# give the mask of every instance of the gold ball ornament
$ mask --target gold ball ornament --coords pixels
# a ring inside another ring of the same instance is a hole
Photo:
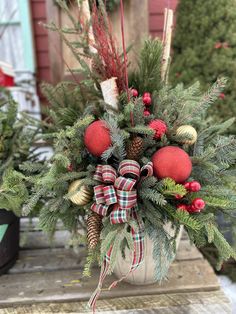
[[[182,125],[177,129],[176,134],[178,136],[184,136],[188,137],[188,139],[180,141],[183,144],[193,145],[196,141],[197,139],[197,132],[195,128],[190,125]]]
[[[93,194],[85,185],[81,185],[81,182],[82,184],[83,180],[76,180],[70,184],[68,191],[70,193],[76,192],[68,199],[72,200],[70,201],[77,205],[83,206],[87,204],[91,201]],[[79,186],[79,190],[78,188]]]

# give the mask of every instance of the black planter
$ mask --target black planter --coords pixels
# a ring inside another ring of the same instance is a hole
[[[0,226],[3,225],[7,224],[8,226],[6,232],[3,237],[2,241],[0,243],[0,275],[1,275],[7,272],[14,264],[18,256],[19,248],[19,218],[12,213],[12,212],[1,209],[0,210]]]

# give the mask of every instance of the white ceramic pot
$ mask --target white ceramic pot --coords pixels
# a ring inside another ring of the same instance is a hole
[[[144,241],[144,260],[140,266],[135,270],[128,275],[124,280],[124,281],[134,285],[146,285],[155,283],[157,281],[154,279],[155,267],[155,262],[152,255],[153,251],[153,243],[151,239],[147,236],[145,236]],[[129,271],[131,266],[133,256],[132,252],[127,249],[124,260],[121,253],[118,255],[115,268],[114,269],[114,273],[119,280],[126,275]],[[171,235],[173,235],[174,231],[170,224],[165,224],[165,231]],[[181,227],[179,234],[176,240],[176,250],[178,248],[182,234],[183,228]]]

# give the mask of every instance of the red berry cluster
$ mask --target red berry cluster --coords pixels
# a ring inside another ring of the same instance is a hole
[[[177,207],[178,209],[187,211],[190,213],[198,213],[202,211],[205,207],[205,203],[203,199],[199,198],[195,198],[190,205],[186,204],[179,204]],[[188,192],[196,192],[200,191],[201,187],[200,183],[196,181],[192,181],[190,182],[186,182],[184,185],[184,186]],[[176,199],[180,199],[183,198],[179,195],[176,195]]]
[[[150,116],[150,111],[147,109],[145,109],[143,115],[144,113],[145,118],[146,117]]]
[[[144,116],[148,117],[150,114],[150,112],[148,108],[151,104],[152,101],[151,94],[147,92],[146,91],[143,95],[142,99],[144,104],[145,104],[146,107],[144,111]]]
[[[214,46],[215,49],[225,48],[229,48],[229,43],[227,42],[216,42]]]
[[[150,110],[149,112],[148,108],[151,104],[152,100],[151,98],[151,94],[147,92],[145,92],[142,97],[143,103],[144,103],[146,107],[144,111],[144,116],[147,117],[150,115]],[[131,93],[132,97],[138,97],[139,93],[138,94],[138,90],[134,89],[131,89]]]
[[[151,96],[151,94],[147,92],[146,91],[143,95],[142,100],[143,98],[143,102],[146,106],[150,106],[152,101]]]
[[[138,97],[138,91],[135,89],[131,89],[131,93],[133,97]]]
[[[185,189],[189,191],[190,192],[197,192],[201,190],[201,186],[199,182],[197,181],[193,181],[191,182],[186,182],[184,185]]]
[[[71,163],[70,165],[67,166],[67,170],[68,172],[72,172],[73,171],[73,167]]]
[[[224,93],[220,93],[219,98],[223,100],[225,99],[225,94]]]

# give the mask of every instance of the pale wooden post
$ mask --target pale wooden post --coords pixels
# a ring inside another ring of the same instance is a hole
[[[56,84],[62,80],[63,80],[64,70],[64,65],[62,61],[62,51],[63,49],[61,40],[59,35],[52,31],[48,31],[48,42],[51,44],[48,46],[49,50],[50,70],[51,83]],[[59,7],[55,2],[51,1],[46,1],[46,7],[48,20],[50,18],[56,25],[60,25],[60,12]]]
[[[164,22],[163,41],[163,55],[161,72],[161,76],[163,81],[166,81],[167,79],[168,67],[170,60],[171,42],[172,38],[173,24],[173,10],[169,9],[165,9]]]
[[[77,0],[78,4],[81,8],[81,11],[85,20],[85,23],[91,21],[91,17],[89,4],[88,0],[82,0],[84,1],[78,0]],[[93,32],[92,25],[89,26],[88,36],[90,44],[90,51],[94,53],[98,52],[97,51],[94,47],[93,45],[95,44],[95,40]]]

